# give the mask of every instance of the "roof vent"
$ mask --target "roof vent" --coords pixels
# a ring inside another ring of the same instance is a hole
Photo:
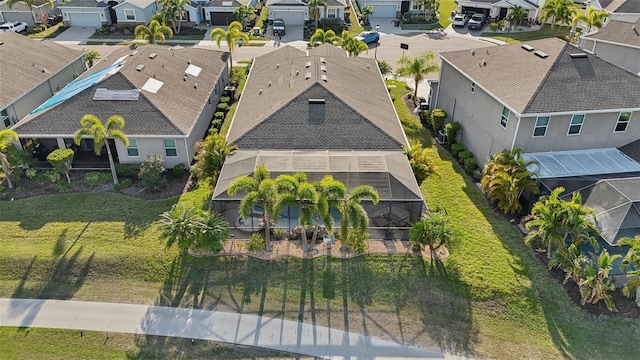
[[[370,69],[370,65],[368,64],[366,65],[367,69]]]
[[[197,89],[198,85],[196,82],[194,85],[194,89]]]
[[[186,81],[188,77],[186,73],[183,77],[183,81]]]
[[[472,49],[471,51],[471,55],[474,56],[475,54],[475,50]]]
[[[309,72],[308,71],[305,75],[305,79],[310,79],[311,77],[311,73]]]
[[[539,50],[534,52],[535,55],[541,58],[546,59],[549,55]]]
[[[325,104],[325,99],[323,98],[310,98],[308,101],[309,104]]]
[[[272,86],[272,82],[268,82],[268,87],[271,87]]]
[[[321,67],[321,71],[326,73],[327,71],[327,70],[326,66],[322,65]]]
[[[295,75],[298,76],[300,72],[297,70],[296,69]]]
[[[535,48],[527,44],[523,44],[522,46],[521,44],[521,48],[525,49],[525,50],[530,52],[535,50]]]
[[[320,58],[321,63],[326,63],[326,59],[323,57]]]
[[[186,62],[190,65],[192,63],[190,59]]]
[[[42,73],[46,73],[47,71],[46,67],[45,69],[44,67],[41,71]]]
[[[486,67],[487,63],[485,59],[483,59],[479,64],[480,67],[484,67],[482,66]]]
[[[3,45],[5,43],[2,41],[0,41],[0,45]]]
[[[310,61],[305,63],[305,68],[307,68],[311,67],[311,62]]]
[[[262,94],[263,90],[262,92],[262,89],[259,89],[258,92],[259,95]]]
[[[321,74],[321,80],[325,82],[328,82],[328,80],[327,76],[323,74],[322,76]]]
[[[148,59],[153,59],[158,55],[155,53],[150,53],[148,57],[150,58]]]
[[[139,65],[134,69],[137,71],[142,71],[144,69],[145,65],[141,64]]]
[[[572,58],[587,58],[587,54],[585,53],[573,53],[568,55]]]
[[[279,62],[278,65],[277,63],[275,67],[277,70],[280,66]]]

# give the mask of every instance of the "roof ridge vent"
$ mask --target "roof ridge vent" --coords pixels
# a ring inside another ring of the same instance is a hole
[[[305,68],[307,68],[311,67],[311,62],[309,61],[305,63]]]
[[[153,59],[158,55],[155,53],[150,53],[148,57],[149,59]]]
[[[321,76],[321,80],[325,82],[328,82],[328,79],[326,75],[322,74]]]
[[[310,98],[308,101],[309,104],[325,104],[326,102],[324,98]]]
[[[522,43],[521,48],[525,49],[525,50],[530,52],[535,50],[535,48],[527,44],[523,44]]]
[[[310,73],[312,72],[307,72],[305,75],[305,80],[308,79],[310,79],[312,74]]]
[[[546,59],[549,55],[539,50],[535,51],[534,50],[534,54],[539,57],[543,59]]]
[[[144,64],[142,64],[138,65],[135,69],[137,71],[141,71],[143,70],[145,66]]]
[[[585,53],[572,53],[568,55],[572,58],[587,58],[587,54]]]

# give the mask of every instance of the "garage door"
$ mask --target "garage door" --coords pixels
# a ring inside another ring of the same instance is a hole
[[[485,15],[485,16],[489,17],[490,10],[488,9],[472,7],[463,6],[462,8],[462,12],[468,14],[472,15],[476,13],[480,13]]]
[[[231,12],[210,12],[211,24],[211,25],[226,26],[227,26],[232,22],[236,20],[236,16]]]
[[[96,13],[69,13],[70,26],[77,27],[89,27],[100,28],[102,25],[100,18],[100,14]]]
[[[397,6],[395,5],[372,5],[374,9],[374,13],[369,17],[384,18],[395,18],[396,16],[396,12]]]
[[[304,11],[280,11],[274,11],[274,18],[282,18],[286,25],[304,25]]]

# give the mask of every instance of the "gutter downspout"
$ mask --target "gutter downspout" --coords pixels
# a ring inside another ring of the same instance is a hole
[[[187,142],[187,137],[184,137],[185,151],[186,159],[186,163],[187,169],[190,165],[189,156],[189,150]]]
[[[521,120],[521,116],[518,116],[517,119],[518,119],[514,135],[513,140],[512,142],[510,151],[512,151],[513,150],[515,146],[516,140],[518,133]]]

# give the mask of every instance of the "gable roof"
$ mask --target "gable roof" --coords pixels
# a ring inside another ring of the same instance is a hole
[[[90,0],[72,0],[70,1],[65,3],[61,3],[58,7],[77,7],[100,8],[104,8],[108,7],[108,4],[104,2],[100,1]]]
[[[640,139],[638,139],[623,146],[618,149],[632,159],[640,163]]]
[[[227,64],[228,53],[208,49],[168,47],[157,45],[147,45],[134,50],[126,48],[115,51],[93,68],[91,74],[102,70],[115,62],[122,62],[122,65],[111,71],[107,77],[96,85],[87,88],[76,95],[44,111],[32,114],[13,127],[18,134],[28,135],[43,134],[58,135],[71,134],[77,129],[79,120],[84,114],[92,113],[103,119],[115,114],[122,115],[127,123],[126,132],[130,135],[189,135],[211,95]],[[142,89],[137,100],[93,100],[98,87],[110,90],[129,90]],[[162,85],[156,93],[145,90],[145,84],[150,80],[161,81]],[[190,75],[184,80],[185,71],[190,65],[202,69],[197,76]],[[91,75],[89,74],[76,80],[79,82]],[[141,65],[145,66],[141,70],[137,70]],[[75,82],[68,86],[76,86]]]
[[[640,48],[640,17],[635,23],[631,23],[617,20],[610,20],[605,27],[592,34],[585,35],[584,38],[600,40],[612,42],[620,44],[634,46]]]
[[[618,13],[640,13],[640,0],[614,0],[609,4],[605,5],[600,1],[602,6],[606,8],[606,10],[611,12]]]
[[[0,70],[2,81],[2,85],[0,93],[0,110],[4,108],[22,97],[39,85],[52,77],[75,61],[83,56],[83,51],[71,50],[67,47],[47,40],[37,41],[15,32],[2,32],[0,36]],[[67,84],[60,84],[61,88]]]
[[[517,114],[530,114],[568,112],[611,109],[640,109],[640,100],[637,95],[637,91],[640,87],[640,78],[622,69],[557,38],[551,38],[516,44],[441,53],[440,57]],[[521,47],[525,45],[531,46],[536,51],[528,51]],[[583,57],[575,58],[571,56],[580,52]],[[540,53],[543,57],[535,55]]]
[[[227,7],[234,8],[238,7],[242,5],[246,5],[250,3],[250,0],[211,0],[206,4],[202,6],[207,7]]]
[[[229,143],[236,143],[246,136],[258,136],[251,131],[261,125],[272,124],[271,131],[280,131],[291,137],[305,136],[304,132],[314,128],[316,132],[324,131],[343,139],[336,149],[364,148],[364,144],[352,142],[359,137],[362,142],[372,138],[379,139],[386,138],[383,144],[370,144],[371,148],[399,149],[401,145],[408,145],[404,132],[399,121],[385,85],[374,60],[365,58],[348,58],[344,52],[328,51],[325,47],[333,45],[327,45],[309,53],[287,46],[266,54],[255,59],[231,125],[227,138]],[[322,110],[321,119],[317,118],[309,102],[311,96],[324,96],[325,104],[319,105]],[[338,124],[340,114],[336,113],[338,107],[343,108],[345,116],[351,121]],[[309,148],[322,148],[317,139],[308,144]],[[343,125],[345,133],[338,133],[331,125]],[[260,134],[266,143],[271,134]],[[367,133],[357,134],[348,131],[356,129]],[[313,54],[323,52],[328,55],[321,56]],[[286,127],[297,123],[296,127]],[[263,142],[263,148],[268,149]]]
[[[131,5],[143,10],[145,9],[156,2],[156,0],[126,0],[121,3],[113,7],[119,7],[124,5],[127,4]]]
[[[267,0],[267,6],[307,6],[307,4],[302,0]]]

